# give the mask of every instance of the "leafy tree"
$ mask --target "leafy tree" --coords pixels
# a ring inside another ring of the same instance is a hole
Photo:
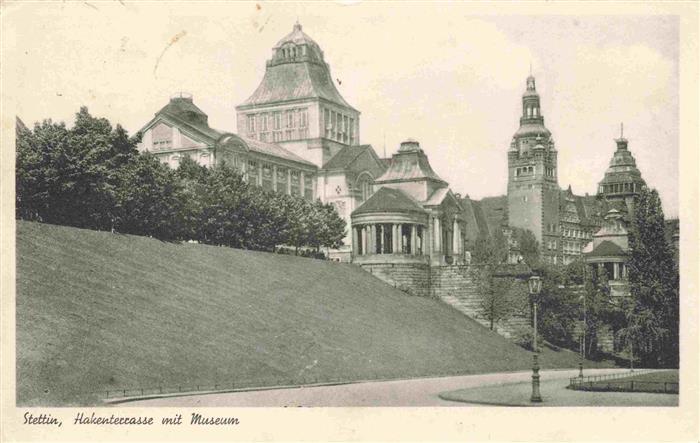
[[[472,254],[472,259],[475,264],[500,264],[506,262],[508,253],[508,247],[506,239],[501,230],[497,230],[492,237],[486,233],[480,233],[475,241]]]
[[[144,154],[136,157],[118,170],[119,181],[115,192],[115,228],[118,232],[150,236],[163,240],[174,240],[182,238],[183,234],[182,217],[183,212],[182,189],[182,182],[176,178],[175,173],[151,154]]]
[[[57,124],[47,120],[40,125],[35,125],[34,131],[19,131],[17,143],[17,216],[45,222],[101,230],[114,229],[115,190],[119,179],[117,175],[120,168],[129,163],[137,154],[136,145],[139,138],[129,138],[125,130],[118,125],[114,129],[106,119],[92,117],[84,106],[77,114],[73,128],[67,129],[63,123]]]
[[[342,241],[346,234],[346,222],[338,213],[335,207],[329,203],[323,203],[319,200],[315,200],[312,204],[314,211],[316,223],[314,224],[316,234],[308,246],[315,247],[318,251],[319,247],[339,248],[343,243]]]
[[[540,253],[539,244],[534,234],[529,230],[518,228],[513,228],[513,235],[518,245],[521,254],[525,263],[531,267],[537,267],[540,262]]]
[[[542,287],[536,301],[538,305],[538,333],[547,341],[560,346],[574,347],[577,339],[572,335],[576,321],[580,318],[581,306],[578,294],[565,288],[565,273],[562,267],[554,265],[540,265],[538,271],[542,280]]]
[[[634,352],[645,366],[653,366],[678,367],[679,349],[679,287],[678,270],[673,259],[672,250],[664,235],[664,215],[657,191],[644,188],[635,199],[634,215],[629,235],[630,256],[628,264],[631,301],[627,316],[627,326],[618,333],[622,343],[633,348]]]
[[[515,302],[518,295],[513,280],[507,277],[497,275],[498,271],[507,260],[508,252],[507,240],[500,229],[493,237],[481,233],[475,241],[473,259],[476,264],[479,295],[478,306],[481,314],[489,323],[490,330],[494,329],[495,324],[512,316],[518,304]]]

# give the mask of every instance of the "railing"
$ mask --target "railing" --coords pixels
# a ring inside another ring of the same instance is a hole
[[[655,370],[649,369],[632,372],[606,374],[584,377],[576,377],[570,378],[569,389],[587,391],[608,391],[641,392],[679,393],[679,382],[669,382],[637,380],[619,380],[642,374],[653,372]]]

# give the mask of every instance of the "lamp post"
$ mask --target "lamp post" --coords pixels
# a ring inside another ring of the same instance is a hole
[[[533,301],[533,364],[532,385],[531,402],[543,402],[540,393],[540,380],[538,359],[537,328],[537,296],[540,292],[542,283],[541,278],[537,275],[533,275],[529,278],[528,283],[529,291]]]

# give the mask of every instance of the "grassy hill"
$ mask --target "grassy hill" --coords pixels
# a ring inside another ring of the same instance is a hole
[[[17,221],[17,400],[19,405],[55,405],[82,404],[100,401],[100,395],[87,392],[140,387],[209,385],[234,382],[242,386],[294,382],[386,378],[524,370],[531,366],[531,354],[477,324],[439,301],[405,295],[353,265],[226,248],[189,244],[171,244],[148,238]],[[541,357],[543,368],[575,367],[578,361],[575,353],[550,351]]]

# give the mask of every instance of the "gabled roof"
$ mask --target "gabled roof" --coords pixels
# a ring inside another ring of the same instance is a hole
[[[354,146],[345,146],[332,157],[322,168],[327,170],[344,169],[351,165],[353,161],[368,149],[372,149],[370,145],[358,145]]]
[[[237,146],[242,146],[247,150],[316,167],[315,165],[278,145],[259,141],[228,132],[209,127],[207,115],[193,103],[191,99],[176,97],[171,99],[169,103],[158,111],[153,119],[140,130],[143,131],[152,126],[156,121],[162,120],[177,126],[181,129],[192,134],[206,144],[224,146],[235,141]]]
[[[416,212],[425,214],[426,212],[420,204],[412,198],[400,190],[386,187],[382,187],[377,191],[358,208],[352,214],[352,216],[371,213],[397,213]]]
[[[605,240],[602,242],[590,252],[585,255],[588,257],[617,257],[626,256],[627,254],[623,251],[621,247],[609,240]]]

